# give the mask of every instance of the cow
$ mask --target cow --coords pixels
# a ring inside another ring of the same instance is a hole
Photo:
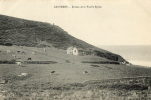
[[[50,75],[54,74],[56,71],[51,71]]]
[[[84,71],[83,74],[87,74],[88,72],[89,71]]]
[[[17,53],[20,53],[22,51],[17,51]]]
[[[19,75],[17,75],[21,77],[22,76],[27,76],[29,74],[27,73],[22,73]]]
[[[23,65],[22,64],[22,62],[19,61],[15,63],[18,65],[19,66]]]
[[[32,60],[32,58],[27,58],[27,60]]]

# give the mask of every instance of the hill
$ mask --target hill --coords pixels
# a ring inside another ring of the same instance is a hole
[[[58,26],[57,25],[41,22],[34,21],[17,18],[7,16],[3,15],[0,15],[0,45],[14,45],[21,46],[36,47],[41,46],[41,47],[45,46],[54,47],[60,49],[66,50],[68,47],[73,46],[84,50],[91,51],[97,55],[97,56],[105,58],[111,60],[121,62],[128,62],[123,59],[120,55],[114,54],[110,52],[96,47],[85,42],[74,37],[70,35],[64,30]]]
[[[9,60],[14,59],[12,55],[16,55],[17,60],[25,61],[29,58],[31,58],[31,62],[35,63],[30,63],[23,62],[21,66],[12,63],[6,64],[0,64],[0,100],[2,97],[10,100],[14,99],[19,100],[23,100],[23,98],[27,100],[30,98],[34,100],[40,100],[38,99],[45,100],[71,100],[78,97],[79,99],[74,100],[91,100],[88,98],[99,100],[100,96],[104,95],[104,92],[99,93],[98,91],[105,91],[107,97],[112,98],[113,93],[117,97],[129,94],[128,96],[133,97],[131,93],[135,92],[135,93],[139,92],[142,97],[144,93],[148,93],[148,88],[150,83],[151,78],[149,76],[151,76],[151,68],[147,68],[139,66],[119,64],[110,64],[88,63],[84,63],[82,62],[111,61],[101,57],[89,55],[85,56],[78,56],[70,55],[66,54],[65,50],[59,49],[52,47],[48,47],[46,52],[43,51],[43,48],[21,46],[0,46],[0,60]],[[35,61],[50,61],[53,63],[46,63],[48,64],[40,63],[36,64]],[[90,96],[89,91],[93,91],[91,92],[97,95],[95,97],[91,96],[86,98],[85,95]],[[117,100],[130,100],[128,99],[114,99]],[[77,97],[73,97],[74,93]],[[148,83],[148,76],[150,81]],[[141,90],[143,92],[141,95]],[[43,98],[48,97],[45,99]],[[109,100],[111,99],[106,99]]]
[[[119,55],[110,52],[96,47],[74,37],[70,35],[65,31],[58,26],[47,23],[27,20],[6,16],[0,14],[0,99],[5,100],[57,100],[73,100],[71,99],[80,100],[110,100],[114,98],[116,100],[130,100],[129,97],[134,99],[142,97],[140,100],[147,98],[151,94],[148,90],[150,89],[151,85],[151,72],[150,74],[151,68],[147,68],[140,66],[131,65],[126,61]],[[78,56],[70,55],[66,53],[66,49],[71,46],[74,46],[85,51],[91,52],[90,54],[82,56]]]

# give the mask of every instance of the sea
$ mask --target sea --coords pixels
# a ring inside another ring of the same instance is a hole
[[[121,55],[124,59],[135,65],[139,65],[147,67],[151,67],[151,45],[109,45],[111,46],[107,45],[101,45],[103,46],[98,46],[101,48],[111,52],[114,53]]]

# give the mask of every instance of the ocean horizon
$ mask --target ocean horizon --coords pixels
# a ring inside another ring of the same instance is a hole
[[[98,46],[101,48],[111,52],[114,53],[121,55],[122,57],[131,63],[135,65],[139,65],[147,67],[151,67],[151,45],[100,45],[102,46]]]

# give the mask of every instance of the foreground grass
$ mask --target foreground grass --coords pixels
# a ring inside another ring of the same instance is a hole
[[[147,76],[150,71],[148,68],[136,67],[125,66],[109,65],[88,66],[86,65],[77,66],[77,64],[73,64],[71,65],[67,63],[67,64],[62,65],[57,63],[58,64],[46,65],[26,65],[26,67],[19,67],[15,65],[11,64],[7,65],[1,65],[1,69],[2,73],[0,73],[1,76],[8,80],[8,83],[0,85],[0,100],[149,100],[151,95],[150,89],[151,78],[149,77],[135,77],[139,75]],[[17,76],[22,72],[27,72],[29,76],[23,77]],[[107,74],[111,71],[112,72],[109,76],[113,75],[112,79],[108,79]],[[53,75],[48,76],[52,70],[54,70],[57,72]],[[90,73],[85,74],[81,73],[86,70]],[[122,74],[124,77],[128,77],[131,76],[131,78],[125,78],[121,78]],[[106,76],[107,77],[104,81],[101,77],[105,77]],[[67,81],[70,83],[66,83],[62,84],[60,83]],[[124,73],[119,75],[118,75],[118,72],[122,72]],[[82,82],[83,79],[87,80],[86,82]],[[78,75],[76,76],[72,77],[74,76],[72,75]],[[95,77],[96,79],[92,81]],[[115,77],[119,79],[117,79],[113,78]],[[80,83],[74,83],[76,82],[74,81],[78,82]],[[98,78],[96,78],[97,74]],[[105,73],[101,73],[104,72],[105,70]],[[100,79],[102,80],[97,80]]]
[[[58,86],[55,86],[51,83],[50,82],[46,83],[40,83],[42,84],[37,83],[20,85],[19,83],[15,83],[5,84],[1,85],[0,90],[1,88],[0,96],[1,100],[150,100],[151,98],[150,82],[151,78],[149,77],[138,77],[140,78],[118,79],[114,80],[94,81],[89,81],[84,83],[80,83],[66,84]],[[145,81],[143,80],[144,78],[145,80]]]
[[[100,89],[92,89],[88,90],[75,90],[65,91],[53,90],[37,92],[33,92],[29,94],[28,94],[24,92],[24,95],[20,96],[17,96],[12,93],[8,93],[10,94],[6,96],[4,95],[0,97],[4,99],[0,99],[3,100],[149,100],[151,99],[151,95],[150,91],[145,90],[143,91],[133,91],[117,90]]]

